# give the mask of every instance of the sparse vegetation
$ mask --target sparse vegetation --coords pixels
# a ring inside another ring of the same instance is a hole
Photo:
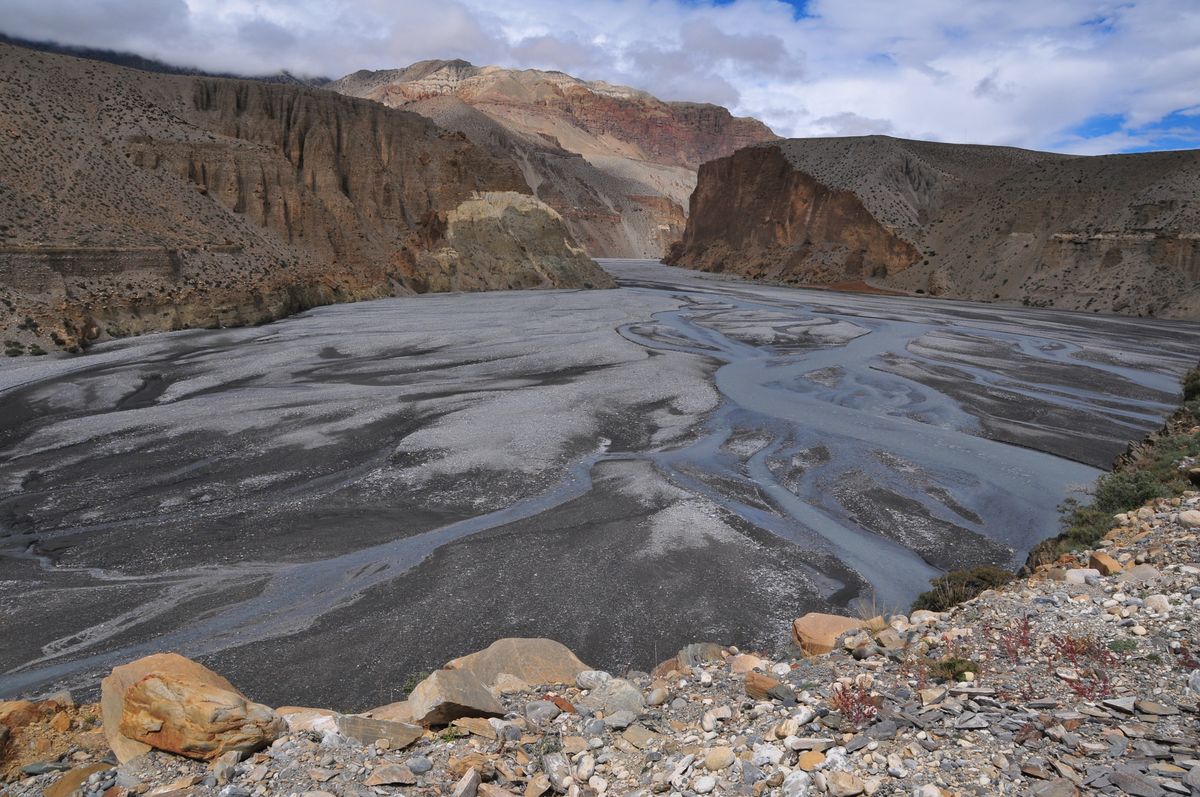
[[[915,610],[944,611],[951,607],[976,596],[986,590],[1006,584],[1014,578],[1014,574],[1002,568],[986,565],[968,569],[949,572],[931,581],[932,588],[918,596],[911,606]]]

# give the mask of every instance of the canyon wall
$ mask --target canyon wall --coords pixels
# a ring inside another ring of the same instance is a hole
[[[1079,310],[1200,319],[1200,151],[1186,151],[1083,157],[996,147],[941,144],[874,136],[836,139],[795,139],[750,147],[701,167],[684,238],[668,257],[672,264],[793,284],[837,286]]]
[[[446,129],[458,131],[489,152],[518,161],[530,190],[561,214],[576,239],[595,257],[659,257],[683,232],[687,199],[695,184],[695,172],[701,163],[730,153],[741,147],[776,138],[769,129],[757,120],[732,116],[724,107],[698,103],[664,102],[642,91],[600,82],[586,82],[559,72],[478,67],[460,60],[420,62],[403,69],[355,72],[329,84],[329,89],[425,114]]]
[[[0,45],[0,138],[0,327],[9,353],[78,347],[87,341],[156,330],[258,323],[315,305],[402,294],[453,284],[457,289],[609,286],[612,281],[574,245],[554,210],[530,197],[515,203],[506,193],[529,194],[520,168],[418,115],[302,86],[209,78],[159,75]],[[495,229],[496,236],[534,236],[506,248],[512,264],[456,252],[445,234],[450,213],[482,196],[531,220]]]

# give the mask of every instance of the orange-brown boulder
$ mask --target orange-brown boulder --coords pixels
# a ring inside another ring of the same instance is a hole
[[[792,633],[795,644],[811,655],[820,655],[832,651],[838,637],[845,632],[860,628],[865,624],[863,620],[838,615],[819,613],[809,613],[793,621]]]
[[[1092,553],[1089,558],[1089,567],[1096,569],[1103,575],[1107,576],[1116,574],[1123,569],[1121,563],[1105,552],[1099,551]]]
[[[36,717],[38,712],[36,704],[27,700],[14,700],[12,701],[0,701],[0,724],[14,730],[27,724]]]
[[[273,740],[283,730],[283,723],[273,710],[248,700],[226,679],[197,663],[175,653],[154,654],[116,668],[101,682],[101,711],[104,731],[111,748],[122,763],[144,754],[154,747],[196,758],[211,759],[226,751],[255,749]]]

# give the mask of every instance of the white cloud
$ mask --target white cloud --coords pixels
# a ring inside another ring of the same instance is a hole
[[[781,0],[739,0],[715,7],[700,0],[411,0],[43,0],[4,0],[0,28],[13,35],[119,49],[217,71],[263,73],[285,68],[295,72],[335,76],[361,68],[395,67],[426,58],[463,58],[482,64],[560,69],[582,77],[630,84],[664,98],[721,102],[739,113],[758,116],[784,135],[827,135],[884,132],[899,136],[1092,152],[1152,146],[1169,133],[1173,141],[1200,142],[1200,129],[1178,126],[1179,118],[1196,119],[1200,82],[1200,5],[1164,0],[927,0],[811,0],[803,17]],[[1099,116],[1123,120],[1113,130],[1087,124]]]

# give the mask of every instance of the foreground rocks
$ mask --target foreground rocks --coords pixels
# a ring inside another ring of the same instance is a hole
[[[81,792],[89,797],[165,793],[242,797],[265,795],[402,795],[632,797],[699,794],[786,797],[877,795],[1127,795],[1134,797],[1200,794],[1200,741],[1198,737],[1200,546],[1189,512],[1200,512],[1200,494],[1191,493],[1118,517],[1102,549],[1083,552],[943,613],[919,612],[864,622],[842,617],[846,629],[827,640],[831,652],[780,659],[708,643],[690,645],[649,672],[596,672],[549,640],[502,640],[484,651],[455,660],[415,688],[410,700],[353,717],[322,709],[287,707],[277,710],[288,727],[260,753],[234,749],[205,762],[155,750],[117,762],[95,739],[104,737],[74,709],[40,702],[2,704],[16,730],[7,751],[29,748],[31,727],[65,726],[70,744],[10,775],[9,796]],[[464,683],[468,691],[441,702],[454,712],[424,715],[425,727],[412,723],[424,710],[423,694],[449,694]],[[801,618],[800,631],[837,624],[837,618]],[[109,679],[128,680],[144,666],[118,671]],[[191,670],[174,657],[165,660],[181,674]]]

